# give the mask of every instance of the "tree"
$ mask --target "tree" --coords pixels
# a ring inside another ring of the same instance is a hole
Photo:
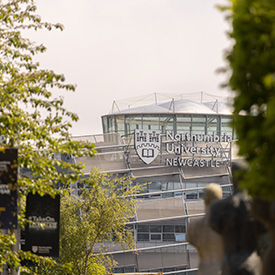
[[[33,0],[9,0],[0,2],[0,134],[2,147],[18,147],[18,168],[30,170],[30,176],[20,175],[18,181],[18,189],[20,200],[20,226],[24,226],[24,196],[29,192],[54,195],[58,192],[54,187],[55,183],[68,186],[72,183],[77,181],[82,172],[82,166],[69,163],[53,158],[55,154],[67,154],[76,156],[85,155],[94,155],[93,145],[72,141],[70,133],[71,122],[79,120],[77,115],[66,110],[63,106],[63,98],[54,98],[54,89],[60,89],[74,91],[76,86],[65,83],[65,77],[61,74],[56,74],[51,70],[41,69],[38,62],[34,62],[34,57],[39,53],[43,53],[46,49],[44,45],[39,45],[22,35],[22,30],[56,29],[63,30],[62,25],[43,22],[36,12],[36,6]],[[4,263],[8,263],[13,268],[19,268],[19,257],[27,257],[39,260],[29,253],[11,251],[11,246],[17,241],[10,230],[7,234],[0,234],[0,272]],[[25,272],[29,270],[24,267]]]
[[[247,189],[251,195],[265,199],[275,199],[275,185],[274,178],[275,156],[275,44],[275,2],[272,0],[241,0],[235,1],[231,0],[228,19],[232,24],[232,30],[229,35],[234,39],[234,44],[226,56],[229,63],[231,76],[228,84],[235,93],[234,102],[234,110],[233,125],[237,131],[239,150],[239,155],[246,159],[250,168],[244,177],[241,186]]]
[[[89,178],[86,178],[81,181],[82,188],[79,189],[79,196],[68,194],[62,198],[61,211],[61,250],[59,260],[62,264],[70,265],[72,269],[66,274],[76,274],[83,275],[94,274],[103,275],[107,274],[108,267],[112,267],[114,263],[111,258],[101,253],[108,251],[108,248],[114,244],[121,246],[123,250],[126,248],[134,249],[134,242],[132,233],[127,230],[126,224],[130,218],[135,216],[135,209],[136,203],[133,199],[133,195],[138,192],[141,186],[131,186],[131,181],[126,177],[113,177],[103,174],[96,170],[93,170]],[[51,268],[51,272],[43,266],[37,271],[39,274],[65,274],[63,269],[61,273],[55,268]]]

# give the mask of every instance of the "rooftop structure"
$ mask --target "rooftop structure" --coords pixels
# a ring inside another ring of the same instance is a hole
[[[186,98],[189,94],[182,94],[169,98],[165,97],[166,101],[163,100],[163,95],[159,99],[158,94],[153,94],[154,98],[154,103],[152,95],[147,97],[143,100],[139,99],[130,99],[123,102],[124,104],[114,100],[112,109],[110,113],[102,116],[103,133],[119,133],[126,136],[132,134],[135,129],[145,129],[159,130],[164,134],[167,130],[171,130],[177,133],[187,132],[201,134],[210,134],[215,133],[219,135],[225,132],[230,131],[235,138],[230,125],[232,110],[232,106],[228,98],[216,98],[207,94],[199,93],[201,98],[197,101]],[[125,102],[128,102],[128,108],[122,109],[126,105]],[[139,104],[144,101],[149,104],[143,105]],[[206,101],[201,100],[204,98]]]

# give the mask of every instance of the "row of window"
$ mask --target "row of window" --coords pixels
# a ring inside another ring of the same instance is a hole
[[[186,240],[186,234],[184,233],[144,233],[138,233],[137,236],[137,241],[156,242],[161,242],[165,241],[174,242],[185,242]]]
[[[186,229],[184,225],[138,225],[137,228],[137,241],[186,241],[186,237],[185,235]]]
[[[182,233],[186,232],[186,230],[185,225],[137,225],[137,231],[138,233],[143,232],[158,233],[162,232],[166,233],[169,232]]]
[[[146,193],[164,191],[174,190],[181,189],[186,189],[193,188],[204,187],[208,184],[204,183],[185,183],[181,184],[180,182],[152,182],[147,184],[147,188],[146,188],[141,192]],[[181,192],[183,191],[172,192],[153,194],[149,194],[142,196],[139,197],[141,198],[163,198],[176,197],[184,195],[187,200],[190,199],[202,199],[203,197],[203,189],[199,189],[197,190],[187,191]],[[223,197],[226,197],[231,194],[231,188],[229,187],[223,187]]]
[[[160,130],[163,134],[167,131],[173,131],[176,133],[211,134],[216,133],[214,134],[220,135],[226,133],[234,138],[232,129],[231,124],[231,117],[223,115],[198,115],[188,114],[184,115],[178,114],[174,115],[162,114],[157,114],[153,115],[110,115],[102,117],[103,127],[103,133],[119,133],[123,135],[128,135],[132,133],[136,129],[143,129]]]
[[[179,271],[189,269],[189,267],[187,266],[179,266],[175,267],[163,268],[151,270],[142,270],[143,273],[147,273],[164,272],[162,273],[166,272]],[[115,273],[130,273],[137,272],[137,268],[134,266],[128,266],[126,267],[122,267],[114,268],[113,271]],[[187,273],[185,272],[180,273],[178,272],[174,274],[181,275],[194,275],[198,273],[195,271],[191,271]],[[171,275],[173,275],[172,273]]]

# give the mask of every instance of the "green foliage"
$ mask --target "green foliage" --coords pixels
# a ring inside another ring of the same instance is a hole
[[[47,29],[47,30],[58,29],[62,30],[62,25],[43,22],[36,12],[36,7],[33,0],[9,0],[0,2],[0,138],[0,147],[15,147],[19,149],[18,161],[21,169],[26,169],[31,173],[27,176],[23,175],[19,176],[18,185],[19,195],[21,199],[29,192],[53,195],[57,192],[54,188],[54,182],[66,185],[77,181],[82,172],[82,166],[67,163],[52,157],[57,153],[75,155],[75,156],[86,155],[92,156],[94,154],[93,145],[71,141],[70,129],[72,121],[78,121],[77,115],[66,110],[63,106],[63,99],[54,97],[53,93],[57,88],[73,92],[76,86],[65,83],[65,77],[61,74],[56,74],[51,70],[41,69],[38,63],[33,60],[37,54],[45,52],[45,45],[39,45],[22,35],[24,29],[32,30]],[[18,254],[11,251],[11,245],[14,241],[14,235],[9,231],[7,235],[0,235],[0,272],[4,262],[9,263],[14,269],[19,266]],[[19,219],[20,225],[24,227],[24,204],[22,203]],[[22,258],[24,253],[20,251]]]
[[[234,104],[234,117],[233,122],[237,132],[239,148],[240,148],[239,154],[245,158],[249,164],[250,168],[242,183],[242,187],[248,189],[249,193],[255,197],[259,197],[267,199],[275,199],[275,183],[274,178],[275,156],[275,45],[275,1],[271,0],[231,0],[231,5],[228,10],[230,15],[228,19],[232,24],[232,30],[230,34],[234,41],[234,45],[227,55],[231,71],[231,77],[228,84],[235,93]]]
[[[48,274],[55,274],[59,275],[63,274],[95,275],[93,274],[104,275],[108,274],[106,268],[114,266],[112,259],[102,253],[108,251],[108,248],[114,245],[113,240],[123,248],[134,248],[133,234],[126,230],[125,226],[129,219],[135,215],[135,208],[136,202],[132,199],[132,195],[138,192],[141,187],[136,186],[132,187],[130,181],[124,177],[120,178],[116,177],[112,178],[93,169],[90,177],[83,180],[82,183],[84,187],[79,189],[80,197],[68,194],[62,197],[61,210],[61,251],[59,261],[63,264],[70,265],[72,270],[65,274],[64,270],[59,273],[57,269]],[[39,274],[45,274],[41,268]]]
[[[3,265],[7,263],[7,262],[11,263],[13,266],[17,266],[19,265],[19,261],[17,256],[10,250],[10,247],[16,243],[16,239],[13,233],[11,236],[0,234],[0,264],[2,269]]]

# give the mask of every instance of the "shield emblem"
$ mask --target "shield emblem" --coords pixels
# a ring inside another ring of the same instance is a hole
[[[37,253],[38,249],[38,246],[32,246],[32,251],[35,253]]]
[[[160,131],[156,130],[140,130],[136,129],[135,132],[135,149],[137,153],[140,158],[144,163],[149,164],[156,158],[159,153],[161,145],[160,135]]]

